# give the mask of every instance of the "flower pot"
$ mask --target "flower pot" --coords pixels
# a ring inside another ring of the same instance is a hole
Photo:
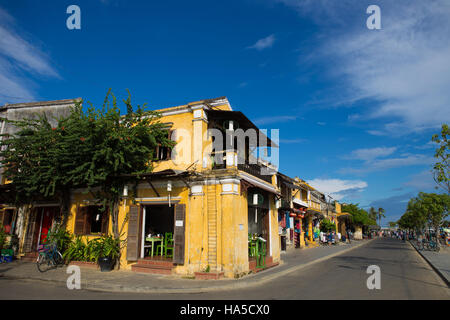
[[[114,265],[114,262],[112,258],[110,257],[101,257],[98,259],[98,263],[102,272],[108,272],[112,270]]]

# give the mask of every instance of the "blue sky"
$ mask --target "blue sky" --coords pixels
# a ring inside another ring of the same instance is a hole
[[[433,191],[434,185],[430,171],[435,147],[429,142],[432,134],[438,132],[441,124],[450,120],[450,21],[450,2],[443,0],[403,0],[389,1],[339,0],[141,1],[107,0],[46,1],[0,0],[0,104],[26,101],[49,100],[81,97],[99,105],[109,87],[121,98],[129,88],[135,103],[146,103],[155,108],[167,107],[208,98],[227,96],[234,110],[240,110],[262,128],[280,129],[280,171],[288,175],[302,177],[335,199],[386,208],[387,217],[383,222],[395,220],[403,213],[408,199],[421,191]],[[73,3],[81,8],[81,30],[68,30],[66,26],[66,8]],[[366,26],[367,6],[377,4],[381,10],[382,30],[369,30]]]

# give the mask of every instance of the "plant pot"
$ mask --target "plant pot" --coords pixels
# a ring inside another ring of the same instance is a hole
[[[112,270],[114,265],[114,262],[112,258],[110,257],[102,257],[98,259],[98,263],[102,272],[108,272]]]

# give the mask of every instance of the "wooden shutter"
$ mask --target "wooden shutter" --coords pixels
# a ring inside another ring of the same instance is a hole
[[[88,207],[78,205],[77,208],[77,212],[75,222],[74,234],[79,235],[87,234],[86,225]]]
[[[175,211],[174,234],[174,255],[173,262],[177,264],[184,264],[185,248],[185,204],[177,204],[175,207]]]
[[[2,209],[4,210],[0,210],[0,223],[3,227],[4,225],[4,218],[6,209]]]
[[[130,207],[128,225],[127,248],[127,260],[132,261],[137,261],[139,254],[139,228],[140,224],[139,220],[139,206],[133,205]]]

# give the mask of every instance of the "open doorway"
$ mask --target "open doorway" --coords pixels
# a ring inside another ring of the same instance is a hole
[[[146,205],[143,210],[142,229],[141,258],[156,259],[163,259],[172,260],[174,252],[174,206],[169,207],[166,203],[165,205]]]

